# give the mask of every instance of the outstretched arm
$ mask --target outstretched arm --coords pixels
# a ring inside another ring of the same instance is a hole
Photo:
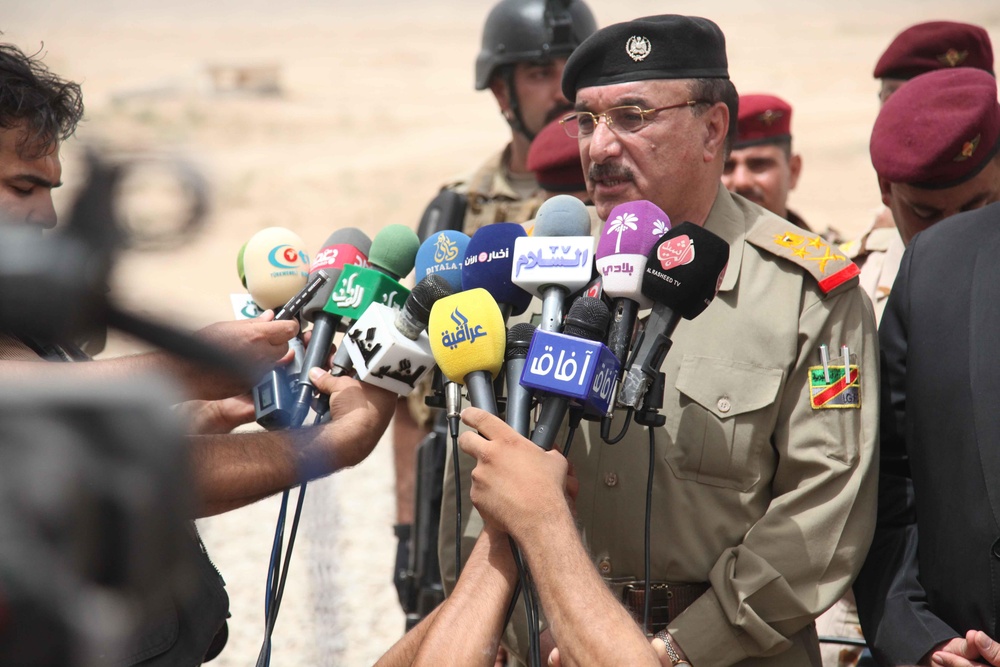
[[[193,472],[202,503],[198,516],[208,516],[244,506],[297,484],[327,475],[338,470],[358,464],[371,453],[385,430],[392,415],[396,400],[395,394],[350,378],[333,376],[314,368],[311,377],[316,388],[329,396],[331,421],[318,426],[281,431],[194,436],[190,438]]]

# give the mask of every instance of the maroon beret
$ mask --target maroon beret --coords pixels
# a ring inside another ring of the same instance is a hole
[[[915,77],[891,96],[884,104],[874,124],[870,144],[872,162],[877,174],[891,182],[911,184],[920,187],[937,189],[951,187],[971,179],[983,169],[1000,147],[1000,104],[997,99],[997,84],[995,78],[979,69],[957,68],[931,72]]]
[[[737,137],[733,147],[737,149],[763,144],[775,143],[791,139],[790,125],[792,109],[789,104],[777,96],[765,94],[746,94],[739,97]]]
[[[532,141],[527,158],[527,168],[534,173],[540,187],[551,192],[573,192],[586,190],[586,182],[584,177],[577,139],[568,136],[558,120],[545,126]]]
[[[914,25],[901,32],[888,47],[877,63],[874,72],[874,79],[888,78],[908,80],[920,74],[935,70],[959,67],[976,68],[993,74],[993,53],[989,36],[983,28],[970,24],[946,21],[936,21]]]

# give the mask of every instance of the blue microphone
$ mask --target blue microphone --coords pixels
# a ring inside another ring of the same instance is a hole
[[[515,240],[528,236],[520,224],[504,222],[487,225],[476,231],[468,244],[462,270],[462,289],[467,290],[478,288],[486,289],[494,298],[500,307],[505,320],[512,316],[520,315],[525,312],[533,296],[514,283],[511,276],[512,272]]]
[[[613,392],[621,365],[614,353],[600,341],[604,338],[610,317],[607,306],[599,299],[591,297],[580,297],[570,308],[562,334],[541,329],[535,330],[521,376],[521,384],[540,392],[547,392],[531,440],[543,449],[551,449],[557,432],[565,417],[572,400],[592,414],[605,414],[610,411]]]
[[[428,237],[420,246],[417,253],[415,263],[415,281],[418,282],[427,276],[432,274],[439,275],[447,281],[455,292],[462,291],[462,267],[470,237],[462,232],[451,230],[446,230]]]

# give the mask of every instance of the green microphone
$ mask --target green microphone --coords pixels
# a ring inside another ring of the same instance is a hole
[[[356,267],[346,267],[332,293],[324,310],[345,319],[358,320],[371,304],[377,303],[401,310],[410,291],[397,282],[412,271],[420,243],[416,233],[406,225],[394,224],[384,228],[373,238],[369,258],[370,268]],[[333,364],[335,374],[348,374],[353,368],[347,346],[341,345],[335,353]]]

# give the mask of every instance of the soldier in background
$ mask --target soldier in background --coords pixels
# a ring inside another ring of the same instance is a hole
[[[897,35],[880,58],[874,70],[874,77],[880,81],[879,99],[881,105],[906,82],[921,74],[942,69],[962,67],[979,69],[993,74],[994,60],[990,37],[983,28],[970,24],[946,21],[936,21],[913,25]],[[904,244],[889,209],[883,208],[869,228],[856,239],[841,245],[841,251],[856,262],[861,269],[861,285],[875,306],[876,317],[880,320],[903,253]]]
[[[722,180],[728,191],[740,195],[782,217],[804,230],[818,232],[796,213],[788,208],[789,193],[796,187],[802,168],[802,157],[793,151],[791,129],[792,106],[784,100],[771,94],[742,94],[739,99],[737,135],[731,152],[725,163]]]
[[[531,219],[546,197],[526,164],[531,143],[546,124],[562,117],[572,110],[560,87],[565,60],[582,41],[596,30],[595,17],[583,0],[500,0],[491,10],[484,25],[481,48],[475,63],[475,90],[490,90],[511,133],[508,144],[469,174],[446,184],[425,211],[417,231],[421,241],[443,229],[457,229],[471,236],[481,226],[498,222],[524,222]],[[416,448],[433,426],[433,415],[423,400],[428,391],[417,391],[398,402],[393,428],[394,458],[396,477],[397,523],[394,528],[399,544],[394,578],[405,609],[405,581],[414,516]]]
[[[959,68],[920,74],[887,100],[874,124],[870,148],[883,199],[892,212],[906,249],[880,328],[882,395],[878,519],[871,549],[854,586],[862,627],[875,656],[882,665],[943,665],[1000,664],[996,648],[998,595],[996,583],[998,556],[996,498],[996,429],[989,424],[995,413],[996,325],[996,204],[1000,199],[1000,109],[995,78],[977,69]],[[939,220],[957,216],[937,227]]]
[[[561,123],[557,120],[547,125],[538,135],[532,143],[527,160],[527,166],[533,173],[540,189],[544,192],[545,199],[561,194],[568,194],[576,197],[589,205],[590,202],[586,187],[586,181],[582,168],[577,140],[569,136],[563,129]]]

